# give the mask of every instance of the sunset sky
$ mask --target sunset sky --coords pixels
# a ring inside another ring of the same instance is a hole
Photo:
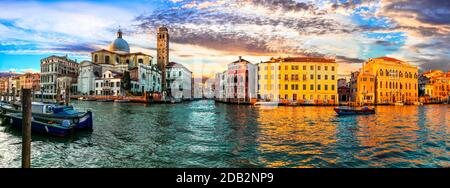
[[[388,56],[404,60],[419,67],[423,70],[434,69],[450,70],[450,1],[438,0],[403,0],[395,1],[379,0],[353,1],[319,0],[315,1],[293,0],[199,0],[195,1],[179,0],[113,1],[108,0],[94,1],[2,1],[0,15],[0,71],[12,71],[16,72],[39,71],[39,59],[51,55],[67,55],[79,61],[90,59],[90,52],[104,48],[115,38],[115,33],[119,27],[124,31],[124,38],[131,46],[131,52],[141,51],[156,57],[156,27],[164,25],[170,29],[171,40],[170,46],[171,60],[185,65],[197,74],[202,73],[208,75],[224,70],[227,63],[234,61],[240,56],[254,63],[266,61],[271,57],[286,56],[322,56],[336,58],[339,64],[339,74],[346,75],[351,71],[356,70],[369,58]]]

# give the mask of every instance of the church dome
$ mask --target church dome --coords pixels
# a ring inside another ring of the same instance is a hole
[[[117,33],[117,38],[110,44],[109,49],[111,51],[117,52],[121,52],[130,53],[130,50],[129,45],[122,37],[122,33],[120,29],[119,29]]]

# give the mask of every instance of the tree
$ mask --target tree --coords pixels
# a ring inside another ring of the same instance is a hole
[[[131,80],[130,73],[129,71],[125,71],[123,76],[121,84],[121,88],[127,92],[128,93],[131,89]]]

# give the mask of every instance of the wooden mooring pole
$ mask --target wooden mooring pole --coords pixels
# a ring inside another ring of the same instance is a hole
[[[14,103],[16,100],[16,89],[14,86],[12,89],[12,99],[11,103],[14,107]]]
[[[65,93],[65,105],[68,106],[69,106],[70,100],[70,87],[68,86],[66,86]]]
[[[31,90],[29,89],[22,89],[22,118],[23,116],[22,125],[22,168],[30,168],[31,162],[31,125],[32,121],[31,98]]]

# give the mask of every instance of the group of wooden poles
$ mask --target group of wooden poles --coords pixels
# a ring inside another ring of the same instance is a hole
[[[22,168],[30,168],[31,164],[31,135],[32,113],[32,99],[33,97],[32,90],[23,88],[22,90],[21,88],[21,98],[22,116],[23,120],[22,121]],[[69,90],[66,90],[65,99],[64,103],[69,106],[70,100]],[[15,100],[16,102],[15,88],[13,88],[12,93],[13,93],[11,102],[14,103]],[[7,94],[3,94],[2,96],[5,101],[9,101],[9,97],[11,97]]]

